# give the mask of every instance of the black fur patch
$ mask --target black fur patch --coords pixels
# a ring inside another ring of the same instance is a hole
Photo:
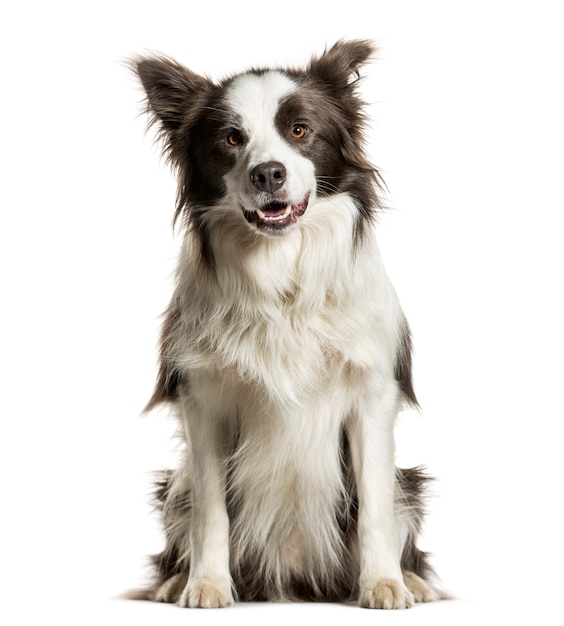
[[[413,407],[419,407],[415,393],[412,380],[412,343],[410,330],[407,322],[404,318],[404,323],[399,341],[394,372],[396,379],[405,398]]]
[[[177,399],[179,386],[185,381],[183,375],[174,367],[172,355],[173,349],[173,338],[175,337],[178,325],[180,322],[180,311],[173,301],[165,313],[165,318],[161,333],[159,363],[159,373],[153,394],[144,410],[146,412],[150,411],[158,405],[164,402],[171,402]]]

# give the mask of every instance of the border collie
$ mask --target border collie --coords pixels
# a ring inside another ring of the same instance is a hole
[[[340,41],[302,69],[254,69],[216,83],[163,56],[136,57],[130,64],[144,87],[151,124],[157,125],[163,151],[179,178],[175,219],[184,225],[184,239],[176,275],[176,287],[162,329],[159,376],[147,410],[166,402],[177,417],[184,450],[181,466],[160,476],[156,493],[166,532],[165,550],[154,558],[154,583],[137,596],[189,607],[227,607],[235,600],[357,600],[362,607],[399,609],[440,598],[427,557],[415,544],[422,521],[426,476],[420,468],[398,470],[394,461],[394,421],[402,405],[417,406],[411,378],[411,341],[408,326],[385,270],[375,240],[375,219],[380,207],[381,176],[365,157],[363,143],[364,107],[357,90],[360,67],[370,58],[375,48],[367,41]]]

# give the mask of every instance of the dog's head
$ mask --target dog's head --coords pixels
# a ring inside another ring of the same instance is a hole
[[[131,62],[146,92],[151,123],[157,124],[167,157],[177,170],[179,178],[177,217],[184,213],[189,224],[201,233],[216,219],[230,219],[246,228],[265,235],[277,235],[291,231],[305,214],[314,210],[316,197],[349,192],[358,204],[360,220],[369,218],[377,203],[375,184],[378,180],[377,172],[366,160],[363,149],[363,106],[356,89],[359,69],[373,53],[374,47],[366,41],[338,42],[318,58],[314,58],[304,70],[253,70],[237,75],[218,84],[165,57],[144,57]]]

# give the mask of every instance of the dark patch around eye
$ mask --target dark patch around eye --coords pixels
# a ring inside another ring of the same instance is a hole
[[[316,175],[319,182],[318,191],[322,195],[339,190],[340,184],[344,169],[344,164],[341,152],[341,131],[338,117],[335,113],[335,107],[321,94],[311,90],[292,94],[281,102],[276,118],[276,126],[281,136],[287,139],[294,148],[314,163]],[[293,130],[297,127],[302,127],[307,130],[304,136],[295,135]]]
[[[301,94],[293,94],[281,102],[276,118],[276,124],[278,129],[282,136],[286,136],[288,132],[292,130],[294,126],[301,126],[305,127],[309,125],[314,114],[314,110],[305,100]]]

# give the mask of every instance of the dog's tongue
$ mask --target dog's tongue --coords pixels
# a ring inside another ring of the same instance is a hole
[[[288,209],[288,205],[284,203],[277,202],[273,202],[261,208],[261,210],[265,217],[270,218],[275,218],[284,215]]]
[[[264,206],[256,211],[261,221],[266,223],[277,224],[284,222],[290,218],[292,208],[290,204],[285,204],[278,202],[274,202]]]

